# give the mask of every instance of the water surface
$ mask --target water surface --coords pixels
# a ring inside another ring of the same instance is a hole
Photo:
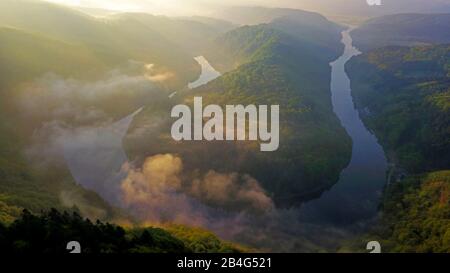
[[[352,39],[350,35],[351,29],[342,33],[345,50],[342,56],[330,64],[332,69],[331,82],[332,101],[334,110],[353,142],[352,156],[350,164],[343,171],[337,184],[330,190],[324,193],[320,198],[307,203],[301,208],[301,217],[304,221],[319,223],[327,223],[335,225],[350,225],[373,218],[376,214],[382,191],[386,181],[387,161],[383,150],[376,138],[364,125],[354,105],[351,93],[350,81],[345,71],[345,65],[352,57],[361,54],[352,44]]]
[[[64,157],[71,173],[76,182],[87,189],[97,192],[100,196],[113,205],[120,206],[120,185],[126,174],[121,171],[122,167],[128,160],[127,156],[123,148],[123,140],[134,118],[142,109],[142,108],[111,124],[97,127],[78,128],[66,136],[63,145],[63,151]],[[215,70],[203,56],[199,56],[194,59],[201,65],[201,74],[197,80],[189,84],[187,88],[195,88],[205,84],[221,75]],[[177,92],[173,92],[169,97],[169,99],[176,95]]]
[[[193,82],[188,84],[188,89],[193,89],[208,83],[209,82],[221,76],[221,73],[214,69],[206,59],[206,58],[202,56],[197,56],[199,57],[193,58],[200,64],[201,68],[201,72],[202,71],[200,76],[197,80]]]

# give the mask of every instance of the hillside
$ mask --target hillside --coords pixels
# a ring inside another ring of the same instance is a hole
[[[194,79],[199,72],[199,68],[196,62],[192,59],[191,55],[158,32],[150,28],[133,16],[116,16],[112,15],[106,18],[95,18],[78,11],[57,5],[44,2],[24,0],[6,0],[0,2],[0,26],[6,26],[16,28],[24,31],[82,47],[91,52],[98,60],[112,69],[125,64],[131,60],[152,64],[160,71],[165,72],[170,71],[174,76],[170,84],[171,88],[179,87]],[[156,22],[161,28],[166,24],[170,23],[170,20],[162,19]]]
[[[15,84],[34,79],[47,72],[53,71],[59,73],[63,76],[69,76],[86,79],[90,78],[97,77],[109,69],[105,63],[95,56],[95,53],[80,45],[72,44],[37,34],[30,33],[16,28],[0,26],[0,59],[2,64],[0,67],[0,91],[6,92],[10,88],[14,88]],[[79,69],[84,66],[87,69]]]
[[[342,52],[343,46],[340,42],[341,37],[340,33],[344,28],[336,24],[329,21],[320,14],[301,10],[272,8],[254,7],[249,8],[243,7],[233,7],[225,10],[217,16],[221,16],[234,23],[245,25],[254,25],[265,24],[268,29],[276,30],[296,40],[298,49],[302,51],[306,55],[313,55],[318,58],[323,57],[323,61],[331,62]],[[213,65],[223,72],[237,68],[241,63],[245,63],[246,59],[238,60],[249,54],[243,51],[253,52],[252,46],[261,46],[268,37],[264,37],[264,32],[259,37],[245,31],[250,32],[254,30],[253,28],[244,28],[229,32],[215,39],[207,49],[205,53],[208,58]],[[255,37],[256,41],[244,41],[250,37]],[[240,46],[244,44],[244,48],[232,48]]]
[[[280,8],[252,7],[230,7],[222,9],[215,14],[214,14],[216,18],[220,18],[241,25],[255,25],[269,23],[280,18],[287,18],[294,19],[304,26],[314,26],[323,25],[334,26],[326,18],[318,13],[306,11],[298,9]]]
[[[352,81],[352,90],[355,103],[365,123],[375,134],[384,148],[392,165],[380,210],[381,214],[380,220],[370,232],[358,241],[378,240],[382,244],[383,252],[448,252],[450,248],[449,220],[450,204],[449,200],[450,164],[450,92],[449,87],[450,47],[446,45],[412,47],[387,47],[370,51],[353,59],[348,63],[347,70]],[[344,247],[342,251],[361,249],[359,243],[355,242],[349,247]]]
[[[136,120],[126,142],[130,157],[142,160],[148,155],[169,153],[178,154],[183,160],[185,169],[191,171],[185,176],[189,177],[197,172],[203,173],[212,170],[222,173],[233,173],[248,174],[256,179],[279,205],[289,205],[298,204],[315,196],[336,183],[339,173],[346,165],[350,157],[350,140],[332,110],[329,87],[330,75],[330,67],[320,54],[305,54],[302,44],[294,37],[263,24],[255,26],[245,26],[229,32],[217,39],[223,41],[217,51],[223,53],[222,57],[210,62],[215,65],[226,59],[234,62],[230,64],[221,64],[232,71],[204,86],[183,94],[173,102],[148,106]],[[168,134],[172,121],[164,117],[164,113],[169,112],[173,104],[184,102],[190,104],[193,96],[202,96],[204,105],[213,103],[221,105],[230,104],[256,105],[279,104],[281,110],[280,123],[280,150],[270,153],[260,153],[257,143],[182,142],[176,144]],[[144,124],[159,124],[147,129]]]
[[[394,47],[378,49],[362,55],[350,61],[347,67],[348,72],[352,81],[352,90],[356,105],[359,110],[367,126],[374,131],[387,153],[392,162],[397,163],[409,172],[418,173],[425,171],[445,169],[450,166],[450,114],[449,85],[450,49],[447,45],[408,48],[404,47]]]
[[[184,86],[198,75],[199,67],[188,52],[138,20],[130,18],[95,18],[78,11],[41,1],[0,1],[0,136],[0,175],[1,221],[11,222],[23,207],[35,213],[52,208],[78,210],[85,216],[110,220],[124,217],[120,211],[110,206],[95,193],[76,185],[62,158],[58,158],[53,146],[59,130],[75,130],[79,126],[84,128],[108,122],[128,114],[153,97],[155,91]],[[168,19],[162,18],[151,24],[170,23]],[[195,23],[199,28],[210,29],[200,23]],[[170,77],[170,82],[163,82],[164,77]],[[30,151],[38,154],[30,157]]]
[[[384,227],[379,233],[388,251],[397,252],[423,252],[446,253],[450,252],[450,221],[449,217],[450,213],[450,171],[440,171],[417,176],[410,177],[403,182],[388,188],[382,207],[384,214],[380,226]]]
[[[0,221],[0,253],[13,254],[62,254],[71,252],[65,248],[68,242],[75,241],[80,243],[81,253],[88,254],[172,253],[236,253],[243,252],[244,248],[220,240],[212,234],[199,229],[194,229],[178,226],[172,227],[168,230],[154,227],[131,228],[125,229],[119,226],[105,222],[98,221],[94,223],[75,212],[71,214],[67,212],[61,213],[54,209],[40,215],[35,215],[26,210],[22,212],[20,217],[9,225],[5,226]]]
[[[352,32],[352,35],[355,46],[361,50],[366,51],[371,49],[389,46],[412,46],[443,43],[450,43],[450,14],[398,14],[379,17],[371,19],[364,23]]]
[[[450,171],[446,170],[444,171],[433,172],[410,176],[400,183],[395,183],[387,187],[380,207],[381,217],[378,223],[372,228],[370,232],[357,240],[351,242],[339,250],[342,252],[359,252],[364,249],[366,242],[375,240],[380,242],[383,253],[448,253],[450,250],[450,175]]]
[[[205,46],[209,41],[234,28],[234,25],[226,21],[219,20],[206,17],[195,17],[173,18],[162,16],[156,16],[144,13],[124,13],[113,15],[107,17],[108,20],[121,20],[127,22],[137,22],[146,28],[161,36],[164,40],[169,41],[188,54],[193,57],[200,55]]]

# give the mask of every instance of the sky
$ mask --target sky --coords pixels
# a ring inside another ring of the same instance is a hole
[[[119,11],[144,11],[155,14],[178,15],[202,15],[207,14],[226,5],[233,6],[260,6],[296,8],[320,12],[328,14],[360,15],[361,16],[394,13],[417,12],[450,12],[450,0],[380,0],[383,6],[369,6],[366,0],[225,0],[121,0],[45,0],[47,1],[82,7],[97,8]]]

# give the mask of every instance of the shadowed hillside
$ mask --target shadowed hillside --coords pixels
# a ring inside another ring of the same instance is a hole
[[[384,147],[392,161],[399,164],[411,172],[418,172],[443,169],[450,167],[450,156],[449,82],[450,47],[446,45],[406,48],[408,47],[393,47],[378,49],[357,57],[348,64],[347,68],[352,80],[352,89],[356,105],[360,111],[367,126],[373,130]]]
[[[378,239],[383,246],[384,252],[448,252],[450,246],[449,221],[450,195],[449,188],[450,174],[448,170],[450,166],[450,112],[449,80],[450,48],[447,44],[434,46],[402,47],[387,47],[374,50],[357,57],[348,64],[347,69],[352,81],[352,90],[356,105],[365,123],[375,134],[386,151],[391,163],[391,169],[388,175],[389,183],[386,187],[380,211],[381,217],[380,221],[364,239]],[[361,247],[353,245],[354,249]]]
[[[352,32],[353,39],[356,47],[364,51],[376,48],[393,45],[402,46],[408,46],[432,44],[443,43],[450,43],[450,14],[398,14],[394,15],[389,15],[371,19],[364,23]]]

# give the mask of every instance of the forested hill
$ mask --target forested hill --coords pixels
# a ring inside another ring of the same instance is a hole
[[[175,145],[167,134],[170,130],[171,123],[169,119],[159,130],[153,129],[144,135],[146,140],[140,143],[135,140],[128,145],[131,158],[142,158],[143,154],[175,153],[185,160],[186,170],[215,170],[222,173],[237,172],[255,177],[278,204],[285,205],[298,204],[319,194],[337,182],[340,172],[349,162],[351,150],[351,141],[332,110],[330,88],[330,71],[329,60],[322,55],[323,51],[305,51],[305,44],[292,35],[265,24],[253,26],[244,26],[220,36],[206,56],[213,66],[230,72],[204,86],[183,95],[179,98],[190,105],[193,95],[202,96],[204,104],[233,104],[280,105],[280,149],[274,152],[260,153],[258,143],[181,142]],[[140,122],[162,121],[163,116],[155,116],[155,112],[163,113],[170,110],[153,109],[147,108],[134,125],[137,131],[144,127]],[[340,46],[339,39],[335,39],[336,48]],[[334,37],[340,33],[337,28]]]
[[[209,50],[205,53],[212,64],[223,72],[236,68],[242,63],[246,62],[248,58],[270,40],[272,34],[282,36],[286,39],[295,40],[297,49],[302,51],[306,55],[312,55],[318,58],[323,57],[323,61],[331,62],[339,56],[343,49],[343,45],[340,43],[341,35],[340,33],[344,28],[328,20],[320,14],[292,9],[277,9],[257,7],[253,8],[235,7],[226,10],[230,11],[222,14],[223,17],[233,22],[251,26],[247,27],[238,28],[216,38],[209,47]],[[263,27],[266,31],[259,31]]]
[[[398,163],[411,172],[418,172],[450,168],[450,73],[450,45],[440,45],[439,46],[405,47],[393,47],[374,50],[355,58],[349,62],[347,69],[352,80],[352,90],[356,105],[360,111],[367,126],[373,130],[393,161]]]
[[[372,50],[351,60],[347,66],[347,71],[351,79],[352,91],[355,103],[366,126],[372,130],[384,148],[391,163],[391,169],[388,177],[389,182],[382,199],[380,221],[364,240],[379,240],[383,247],[383,252],[448,252],[450,248],[450,223],[449,219],[450,199],[450,80],[450,45],[435,45],[433,46],[403,47],[388,47]]]
[[[288,33],[299,40],[303,44],[311,44],[318,49],[325,48],[329,51],[338,54],[343,50],[336,42],[340,40],[340,32],[344,28],[328,20],[322,15],[318,13],[295,9],[281,8],[249,7],[231,7],[233,8],[223,9],[217,16],[221,17],[241,25],[248,25],[269,24],[274,28]]]
[[[361,50],[366,51],[371,49],[394,45],[401,46],[412,46],[443,43],[450,43],[450,14],[394,14],[370,19],[352,32],[353,41],[355,46]]]
[[[380,242],[383,253],[448,253],[450,249],[450,171],[447,170],[410,176],[405,179],[400,183],[392,183],[386,190],[380,206],[382,214],[380,221],[368,234],[354,241],[341,249],[342,252],[358,252],[366,247],[366,242],[376,240]]]
[[[329,21],[323,16],[318,13],[301,10],[297,9],[281,8],[255,7],[230,7],[222,9],[215,14],[215,17],[220,18],[242,25],[255,25],[269,23],[280,18],[290,18],[295,20],[304,27],[312,27],[325,26],[331,29],[336,28],[335,24]]]
[[[268,190],[274,194],[276,200],[289,199],[289,196],[297,196],[298,202],[307,199],[310,192],[319,192],[335,183],[341,170],[345,167],[350,157],[351,142],[332,110],[330,88],[329,90],[330,74],[329,59],[324,58],[324,48],[310,50],[310,44],[315,41],[316,37],[303,36],[310,42],[301,41],[295,36],[276,29],[269,24],[241,28],[225,35],[220,43],[225,49],[226,55],[233,57],[238,52],[236,60],[242,64],[236,69],[197,91],[209,101],[219,101],[223,104],[237,102],[235,98],[242,98],[246,103],[265,104],[279,104],[281,111],[281,147],[274,155],[268,156],[257,154],[244,169],[251,170],[255,169],[260,171],[252,174],[259,179]],[[334,39],[334,45],[339,48],[339,39]],[[243,37],[254,37],[256,38],[247,40]],[[266,42],[258,43],[258,39]],[[328,50],[329,56],[334,54]]]

